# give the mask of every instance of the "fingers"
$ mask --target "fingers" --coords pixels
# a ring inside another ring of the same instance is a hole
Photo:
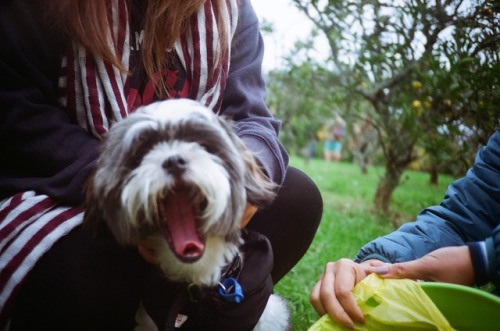
[[[250,221],[253,216],[254,216],[258,209],[258,208],[248,203],[247,203],[245,211],[240,223],[240,228],[244,228]]]
[[[353,321],[347,311],[351,311],[353,310],[345,306],[356,304],[354,297],[351,291],[354,285],[349,285],[341,284],[341,280],[337,280],[338,274],[336,268],[339,266],[333,263],[327,263],[320,289],[320,299],[325,311],[334,321],[351,329],[353,328]],[[349,283],[353,284],[353,280]]]
[[[379,260],[367,260],[369,261],[365,261],[369,264],[369,266],[375,267],[378,266],[382,266],[386,264],[387,263]],[[372,272],[371,268],[367,271],[370,273]]]
[[[438,281],[447,282],[465,285],[472,285],[474,282],[474,271],[469,251],[467,246],[460,246],[456,247],[447,247],[441,248],[430,253],[421,258],[412,261],[390,264],[372,265],[371,270],[385,278],[394,278],[398,279],[405,278],[428,281]]]
[[[392,264],[388,263],[385,263],[381,265],[371,267],[371,271],[379,275],[384,278],[398,279],[402,279],[427,280],[428,276],[428,270],[426,270],[422,262],[426,262],[419,259],[407,262],[397,263]]]
[[[316,283],[311,292],[310,297],[310,301],[317,314],[320,316],[326,314],[326,310],[323,305],[320,298],[320,291],[321,287],[322,279],[321,277],[320,280]]]
[[[365,278],[365,275],[361,275],[360,271],[358,270],[359,266],[350,260],[341,260],[340,263],[341,263],[340,267],[336,269],[336,274],[334,286],[335,286],[335,293],[339,303],[344,309],[346,316],[342,319],[346,320],[347,316],[351,320],[361,323],[364,323],[364,318],[363,313],[357,304],[356,300],[352,292],[353,289],[358,282]],[[334,309],[338,309],[336,306]]]
[[[351,329],[353,328],[355,322],[364,323],[363,313],[357,304],[354,296],[352,290],[357,282],[359,273],[357,269],[357,264],[350,260],[343,259],[334,263],[331,262],[326,265],[325,270],[321,278],[313,288],[310,298],[312,304],[314,308],[319,315],[324,315],[326,312],[334,321]]]

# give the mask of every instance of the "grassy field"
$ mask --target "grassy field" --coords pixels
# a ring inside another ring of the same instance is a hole
[[[324,202],[324,209],[322,221],[317,234],[309,250],[304,257],[296,266],[276,287],[276,292],[288,300],[292,313],[292,319],[294,330],[299,331],[307,330],[318,318],[309,302],[309,292],[321,274],[326,263],[343,257],[352,258],[363,244],[394,229],[390,219],[372,212],[372,201],[377,184],[383,173],[383,168],[371,167],[367,175],[362,175],[356,165],[348,163],[327,163],[323,160],[315,159],[311,160],[306,164],[302,158],[291,158],[291,165],[300,169],[309,175],[317,184],[321,190]],[[440,176],[439,186],[429,186],[428,174],[409,171],[404,173],[400,185],[394,194],[391,206],[392,215],[392,222],[401,223],[412,220],[423,208],[440,202],[447,187],[452,181],[452,177]]]

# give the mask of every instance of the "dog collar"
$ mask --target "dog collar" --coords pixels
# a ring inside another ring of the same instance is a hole
[[[243,292],[241,286],[235,278],[231,277],[226,279],[219,283],[219,287],[218,292],[219,294],[225,301],[230,302],[240,303],[244,298]]]
[[[225,301],[230,302],[240,303],[244,298],[243,292],[241,286],[237,280],[241,271],[242,265],[242,259],[238,253],[233,260],[225,269],[222,273],[221,278],[219,282],[218,293]]]
[[[192,303],[200,302],[209,292],[217,293],[217,296],[227,302],[233,302],[238,303],[242,301],[244,297],[242,288],[238,281],[239,276],[243,266],[242,257],[237,253],[232,262],[225,266],[221,273],[221,276],[217,286],[210,288],[205,288],[193,283],[187,285],[187,290],[189,298]]]
[[[236,254],[236,255],[231,263],[226,266],[223,270],[221,274],[221,280],[232,277],[238,279],[242,268],[242,260],[239,254]]]

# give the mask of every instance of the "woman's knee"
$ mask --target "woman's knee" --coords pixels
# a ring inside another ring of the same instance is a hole
[[[323,202],[320,190],[316,184],[307,174],[296,168],[290,167],[288,170],[284,183],[279,193],[279,197],[287,207],[289,214],[294,215],[300,218],[306,217],[311,222],[317,221],[318,223],[321,218],[323,209]]]

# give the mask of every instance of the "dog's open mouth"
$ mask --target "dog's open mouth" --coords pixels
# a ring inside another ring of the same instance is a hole
[[[159,208],[160,214],[159,227],[163,235],[169,243],[170,247],[179,260],[189,263],[195,262],[200,259],[203,255],[205,247],[205,240],[198,229],[199,225],[199,221],[197,217],[197,206],[193,204],[192,195],[186,190],[179,189],[170,192],[163,198],[159,201]]]

